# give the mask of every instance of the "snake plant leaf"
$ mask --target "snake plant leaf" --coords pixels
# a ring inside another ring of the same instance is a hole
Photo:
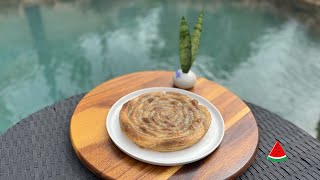
[[[182,17],[180,25],[180,33],[179,42],[180,56],[180,60],[181,68],[183,73],[188,73],[191,67],[191,38],[190,36],[188,24],[185,18],[186,17]]]
[[[192,54],[191,65],[192,65],[198,52],[199,45],[200,41],[201,34],[203,21],[203,13],[204,13],[202,9],[201,13],[200,13],[193,31],[191,39],[191,44]]]

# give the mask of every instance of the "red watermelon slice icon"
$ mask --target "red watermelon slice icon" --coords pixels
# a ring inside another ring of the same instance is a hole
[[[285,153],[280,144],[277,140],[273,147],[267,158],[269,161],[276,162],[282,162],[287,160],[288,158]]]

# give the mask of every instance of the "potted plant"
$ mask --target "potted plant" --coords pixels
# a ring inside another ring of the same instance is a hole
[[[195,73],[190,70],[195,60],[198,51],[200,40],[202,27],[203,17],[203,9],[200,13],[193,31],[191,37],[190,36],[189,29],[187,21],[183,16],[181,20],[179,34],[180,32],[179,39],[180,61],[181,69],[178,69],[175,73],[173,77],[174,85],[179,88],[186,89],[192,88],[194,85],[196,81],[196,77]]]

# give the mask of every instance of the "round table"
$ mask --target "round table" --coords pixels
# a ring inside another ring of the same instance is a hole
[[[1,136],[0,145],[0,152],[1,156],[0,165],[0,179],[48,179],[52,178],[57,179],[98,179],[80,161],[73,150],[70,140],[69,132],[70,124],[70,119],[77,104],[84,94],[81,94],[64,100],[43,109],[27,117],[9,129]],[[312,137],[307,133],[286,120],[275,114],[253,104],[247,103],[253,113],[259,127],[259,146],[257,155],[255,160],[247,170],[238,178],[243,179],[320,179],[320,142]],[[285,162],[279,163],[273,163],[265,159],[277,139],[280,141],[289,159]],[[189,167],[196,168],[196,165]]]

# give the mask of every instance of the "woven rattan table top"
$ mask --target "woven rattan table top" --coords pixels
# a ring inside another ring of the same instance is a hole
[[[69,125],[71,116],[75,107],[83,95],[77,95],[45,108],[27,117],[11,128],[1,136],[0,145],[0,179],[97,179],[81,162],[77,157],[72,148],[69,136]],[[307,133],[279,116],[253,104],[247,103],[251,109],[258,123],[260,136],[259,149],[256,159],[246,172],[238,178],[241,179],[320,179],[320,142],[312,137]],[[280,142],[289,158],[286,162],[278,163],[273,163],[265,159],[277,138]]]

